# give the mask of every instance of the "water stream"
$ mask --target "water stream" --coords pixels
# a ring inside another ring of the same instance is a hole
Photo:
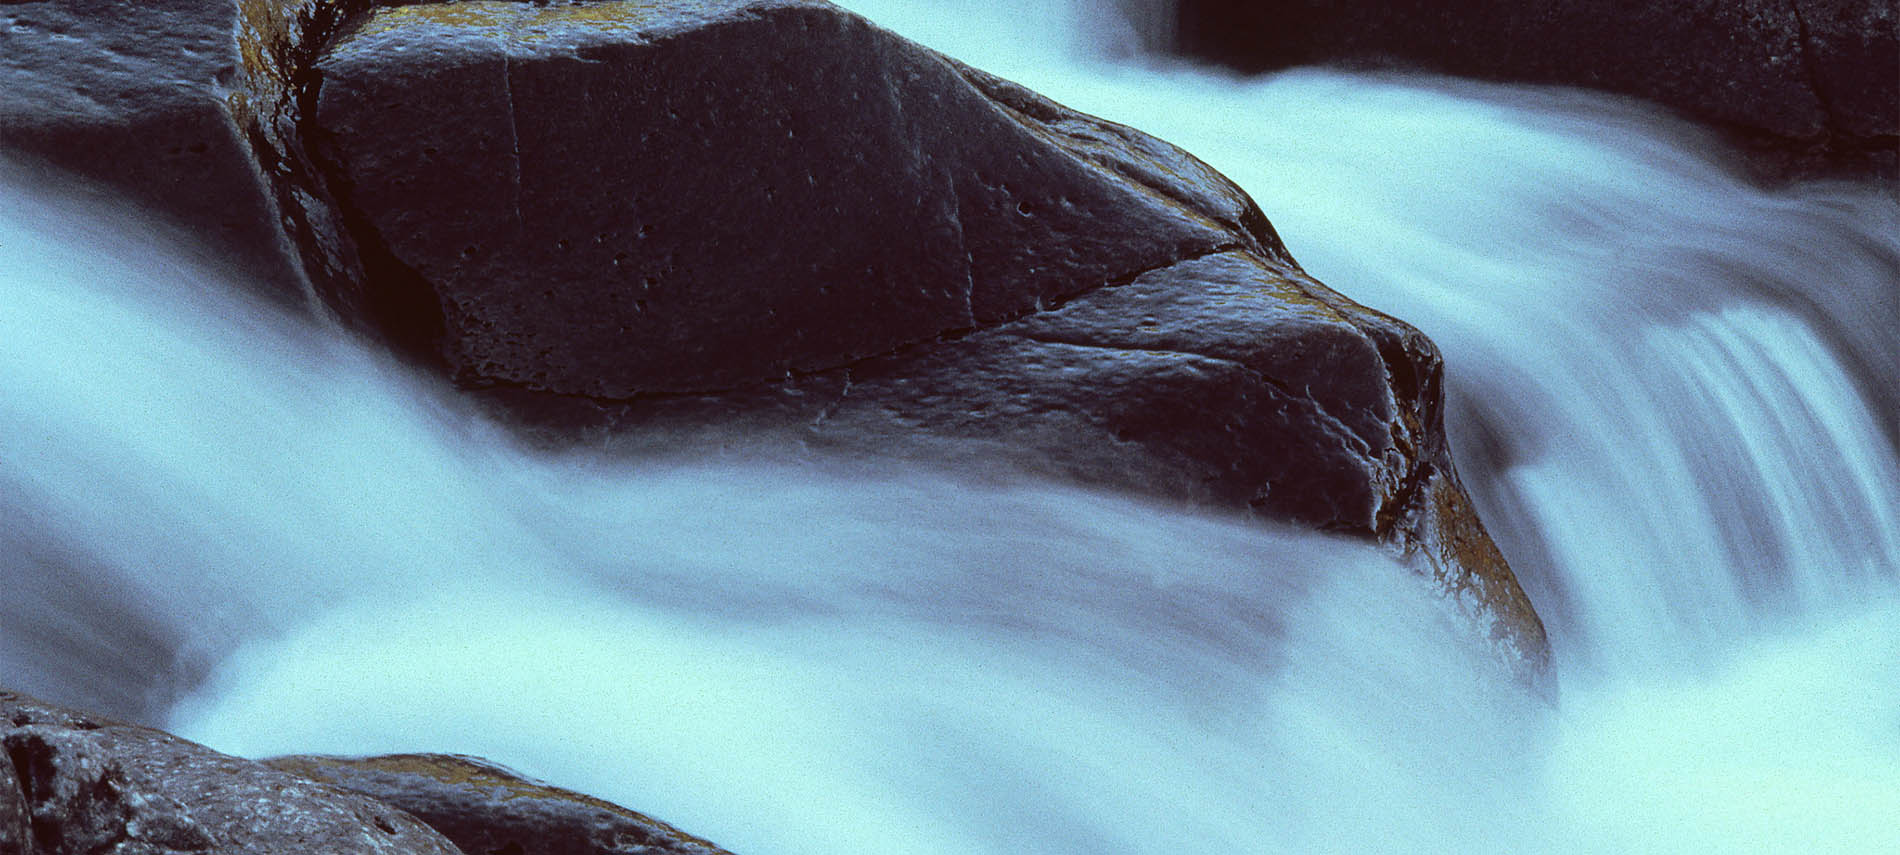
[[[1900,362],[1900,205],[1864,187],[1760,189],[1738,177],[1703,133],[1636,105],[1572,92],[1304,70],[1247,81],[1141,58],[1139,29],[1087,6],[966,1],[852,4],[881,22],[1082,109],[1138,126],[1195,152],[1253,192],[1307,269],[1347,295],[1418,324],[1445,349],[1459,465],[1481,511],[1551,629],[1559,691],[1554,705],[1515,686],[1429,586],[1358,544],[1048,484],[988,481],[861,461],[627,459],[523,449],[440,387],[330,330],[249,300],[241,279],[134,215],[52,192],[12,169],[0,181],[0,676],[9,687],[150,721],[232,753],[446,751],[477,754],[648,811],[742,853],[1872,852],[1900,845],[1900,481],[1895,404]]]

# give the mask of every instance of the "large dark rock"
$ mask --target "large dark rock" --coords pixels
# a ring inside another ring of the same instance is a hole
[[[343,34],[317,62],[302,136],[345,233],[319,244],[366,247],[363,275],[338,286],[404,290],[385,301],[415,307],[409,326],[388,330],[523,412],[585,414],[619,434],[743,428],[818,446],[1030,470],[1377,538],[1413,555],[1497,619],[1497,633],[1531,663],[1543,661],[1543,630],[1505,565],[1460,497],[1440,426],[1439,355],[1409,326],[1359,306],[1303,275],[1246,194],[1183,151],[933,54],[824,3],[802,0],[542,6],[489,3],[382,8]]]
[[[652,818],[599,799],[544,784],[478,758],[430,753],[356,758],[306,755],[273,758],[263,761],[273,767],[359,793],[405,811],[436,829],[467,853],[521,855],[731,855],[725,850]]]
[[[1179,200],[1165,193],[1183,185],[1144,181],[1089,153],[1101,145],[985,94],[955,64],[825,4],[797,0],[544,6],[502,2],[380,9],[318,59],[311,142],[360,241],[386,248],[389,260],[406,272],[372,287],[426,287],[441,316],[439,353],[460,381],[610,398],[731,388],[853,362],[951,333],[989,326],[1146,270],[1228,245],[1257,245],[1236,227],[1244,205],[1237,197]]]
[[[1542,626],[1457,487],[1441,425],[1440,359],[1429,341],[1407,325],[1358,305],[1304,276],[1253,202],[1224,178],[1172,145],[1066,108],[898,38],[820,0],[394,4],[371,10],[363,0],[172,0],[140,9],[86,0],[5,4],[4,145],[123,187],[191,224],[225,211],[245,228],[214,230],[238,257],[276,267],[345,320],[448,372],[519,417],[611,429],[617,444],[731,437],[1030,471],[1260,514],[1380,541],[1463,593],[1533,672],[1546,657]],[[176,126],[212,141],[174,165],[156,128]]]
[[[1645,98],[1740,132],[1745,143],[1771,146],[1796,169],[1870,172],[1894,180],[1900,133],[1900,15],[1893,0],[1413,0],[1341,3],[1331,0],[1178,0],[1176,26],[1177,50],[1253,72],[1310,64],[1393,66],[1498,80],[1580,86]]]
[[[0,848],[0,852],[27,855],[169,855],[186,852],[213,855],[320,853],[340,855],[462,855],[461,851],[429,827],[388,805],[246,760],[225,755],[156,730],[116,722],[0,690]]]

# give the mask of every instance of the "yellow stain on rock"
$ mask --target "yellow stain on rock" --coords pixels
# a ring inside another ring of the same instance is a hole
[[[384,7],[376,9],[355,36],[364,38],[427,27],[442,27],[479,32],[508,41],[529,42],[548,38],[560,32],[584,28],[593,32],[646,30],[662,20],[669,9],[676,12],[682,4],[665,0],[626,0],[554,6],[539,6],[507,0],[470,0],[463,2]]]

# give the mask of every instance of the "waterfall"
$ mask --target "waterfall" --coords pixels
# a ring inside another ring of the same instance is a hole
[[[1417,324],[1445,350],[1452,438],[1472,497],[1550,627],[1559,693],[1554,703],[1516,687],[1429,586],[1362,544],[1057,485],[989,480],[871,461],[605,456],[524,448],[445,389],[343,335],[247,297],[242,277],[135,215],[53,192],[11,167],[0,180],[0,674],[11,687],[151,721],[231,753],[442,751],[478,754],[642,810],[743,853],[1855,852],[1900,850],[1900,395],[1900,205],[1853,184],[1761,189],[1736,174],[1707,134],[1640,105],[1572,91],[1307,70],[1248,80],[1137,57],[1141,28],[1073,2],[865,3],[850,3],[888,26],[1089,111],[1180,143],[1249,189],[1308,271],[1348,296]]]

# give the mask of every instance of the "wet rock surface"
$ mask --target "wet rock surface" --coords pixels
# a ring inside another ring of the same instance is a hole
[[[309,755],[278,757],[262,761],[273,767],[365,795],[407,812],[436,829],[470,855],[727,855],[727,851],[650,817],[595,798],[544,784],[478,758],[433,754],[408,754],[357,758]]]
[[[731,388],[853,362],[953,332],[989,326],[1139,272],[1245,240],[1234,228],[1243,203],[1229,186],[1146,183],[1093,150],[1122,151],[1110,128],[955,64],[820,2],[735,2],[543,6],[486,2],[379,9],[319,58],[310,141],[361,244],[387,248],[384,267],[409,271],[441,318],[396,334],[441,334],[437,352],[463,383],[613,398]],[[1007,92],[1014,102],[991,97],[978,84]],[[1213,198],[1174,199],[1175,189]]]
[[[153,729],[116,722],[0,690],[0,852],[27,855],[115,855],[343,853],[366,855],[462,855],[449,841],[415,819],[374,799],[351,794],[251,761],[232,757]]]
[[[136,4],[104,0],[31,0],[0,4],[0,153],[32,160],[85,179],[183,225],[274,297],[296,298],[304,287],[279,223],[279,214],[240,115],[253,78],[247,47],[236,38],[248,11],[273,5],[295,18],[295,7],[314,7],[316,2],[238,2],[234,0],[155,0]]]

